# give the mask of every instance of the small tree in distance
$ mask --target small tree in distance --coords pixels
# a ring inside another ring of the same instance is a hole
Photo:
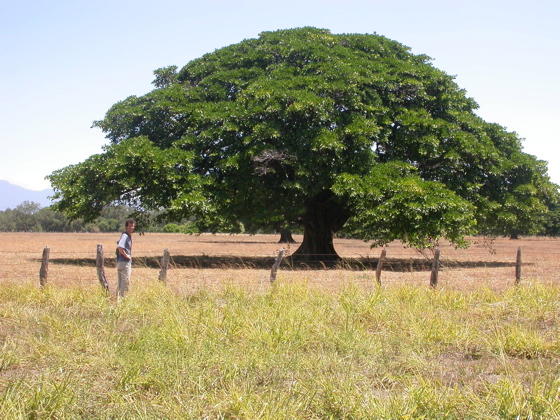
[[[466,233],[506,233],[511,229],[531,229],[546,210],[545,199],[557,189],[548,179],[545,163],[522,152],[520,138],[497,125],[485,122],[473,112],[478,105],[448,75],[432,66],[427,56],[411,54],[408,47],[379,35],[335,34],[313,27],[261,33],[259,37],[228,46],[190,62],[177,72],[174,66],[156,70],[155,89],[141,97],[131,96],[114,105],[95,126],[102,128],[110,142],[102,152],[82,162],[54,172],[49,178],[55,190],[56,207],[71,217],[95,217],[105,205],[116,200],[141,208],[163,210],[168,220],[194,219],[200,230],[237,231],[241,223],[247,233],[272,226],[301,224],[305,236],[294,256],[307,260],[331,260],[337,258],[332,235],[344,226],[346,232],[381,245],[397,238],[414,247],[428,247],[441,237],[463,246]]]

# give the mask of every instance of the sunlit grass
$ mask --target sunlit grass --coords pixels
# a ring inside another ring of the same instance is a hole
[[[414,286],[397,286],[367,291],[350,286],[339,292],[322,291],[302,284],[278,285],[265,292],[250,292],[234,285],[219,291],[203,291],[181,296],[158,284],[137,287],[120,304],[104,297],[97,288],[38,288],[9,284],[0,288],[0,418],[410,418],[552,418],[560,416],[560,343],[558,339],[559,288],[528,283],[499,293],[482,287],[471,291],[437,290]]]

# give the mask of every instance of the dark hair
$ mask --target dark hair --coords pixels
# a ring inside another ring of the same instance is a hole
[[[125,222],[125,227],[127,227],[132,224],[135,225],[136,225],[136,221],[133,219],[127,219]]]

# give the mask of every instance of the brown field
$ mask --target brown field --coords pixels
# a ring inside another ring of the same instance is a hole
[[[172,266],[168,274],[168,284],[176,291],[185,292],[200,288],[219,288],[232,283],[258,291],[267,289],[270,267],[279,248],[276,235],[246,235],[208,234],[196,235],[148,233],[134,237],[134,264],[132,283],[158,281],[158,258],[167,247],[173,259]],[[37,282],[42,250],[47,245],[50,249],[49,284],[66,287],[97,284],[96,270],[94,266],[96,245],[103,244],[107,260],[106,274],[113,291],[116,277],[112,259],[118,234],[68,233],[0,233],[0,282]],[[520,246],[523,253],[523,280],[548,283],[560,280],[560,239],[524,238],[517,241],[499,237],[490,243],[482,238],[472,238],[469,249],[455,249],[447,244],[441,246],[442,264],[440,287],[459,289],[485,285],[497,291],[512,284],[514,279],[516,251]],[[371,287],[374,277],[375,258],[380,254],[380,248],[371,248],[367,243],[358,240],[336,239],[335,246],[338,252],[349,264],[343,263],[340,267],[328,269],[290,266],[289,260],[285,260],[278,274],[278,282],[304,281],[313,286],[335,289],[351,284],[361,287]],[[387,247],[387,261],[382,277],[383,285],[405,283],[429,284],[429,255],[424,256],[414,249],[406,248],[396,241]],[[296,244],[288,248],[288,255],[297,249]],[[296,241],[301,242],[301,236],[295,235]]]

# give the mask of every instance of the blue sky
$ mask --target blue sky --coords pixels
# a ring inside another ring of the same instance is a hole
[[[93,121],[101,119],[112,104],[133,94],[140,95],[152,89],[153,69],[169,65],[181,66],[205,53],[258,35],[262,31],[307,26],[326,28],[333,32],[378,33],[408,45],[414,53],[424,53],[434,58],[433,65],[455,76],[457,83],[481,105],[478,114],[488,121],[499,123],[523,137],[525,151],[549,162],[549,172],[553,181],[560,184],[560,136],[556,127],[560,110],[560,3],[553,1],[444,1],[286,0],[279,2],[245,0],[231,1],[80,1],[0,1],[0,146],[0,179],[31,189],[49,188],[44,177],[54,170],[83,160],[93,153],[98,153],[106,142],[100,130],[90,128]]]

